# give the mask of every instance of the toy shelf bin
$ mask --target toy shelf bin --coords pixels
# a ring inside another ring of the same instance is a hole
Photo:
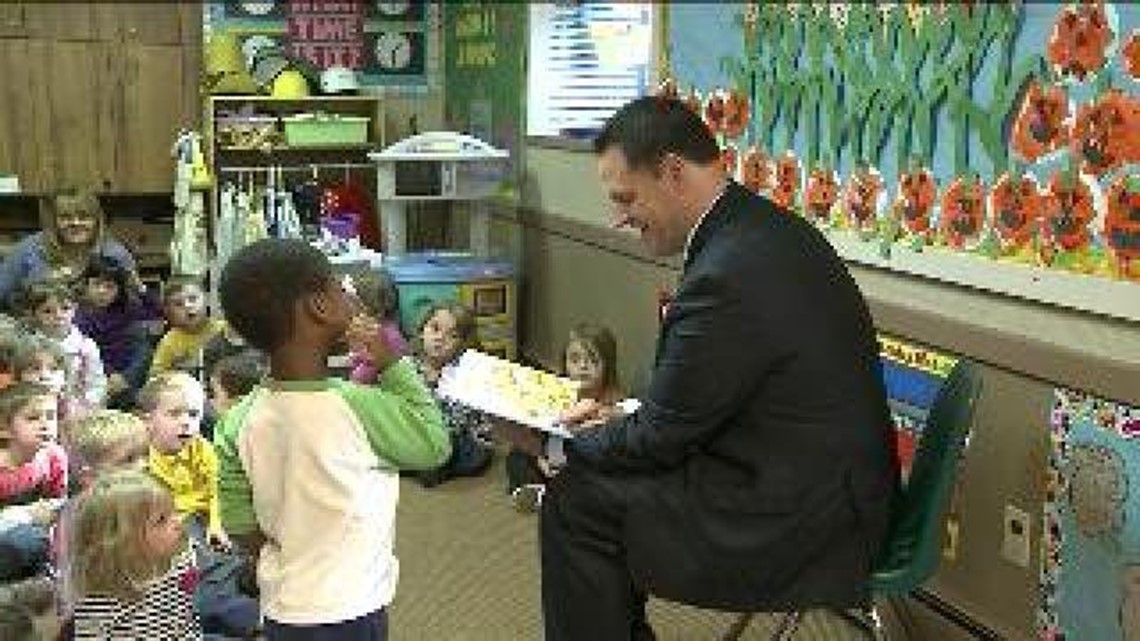
[[[315,113],[295,114],[282,119],[286,144],[293,147],[324,147],[340,145],[364,145],[368,140],[369,118],[364,116],[353,116],[337,114]]]
[[[506,260],[480,258],[466,253],[442,252],[427,252],[384,257],[384,267],[395,282],[399,295],[400,324],[409,338],[414,338],[426,310],[436,302],[458,301],[472,310],[476,316],[477,334],[482,351],[513,359],[516,354],[516,324],[514,267]]]

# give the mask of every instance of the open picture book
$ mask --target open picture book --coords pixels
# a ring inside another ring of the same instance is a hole
[[[579,382],[473,350],[466,350],[455,364],[442,372],[437,389],[440,395],[491,415],[565,437],[571,437],[570,432],[558,423],[557,418],[578,399]]]

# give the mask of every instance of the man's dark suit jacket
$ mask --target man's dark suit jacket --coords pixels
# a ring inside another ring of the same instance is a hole
[[[732,182],[698,227],[689,248],[680,285],[664,319],[648,390],[638,412],[577,436],[566,450],[571,465],[584,465],[620,483],[625,477],[650,490],[633,494],[623,541],[634,582],[655,595],[700,606],[734,610],[824,606],[849,607],[866,605],[870,568],[885,532],[898,481],[893,441],[872,320],[857,286],[826,239],[808,222]]]

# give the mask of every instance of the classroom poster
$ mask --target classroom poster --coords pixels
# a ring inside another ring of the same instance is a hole
[[[279,47],[318,70],[334,66],[345,66],[359,71],[361,86],[426,88],[428,84],[428,55],[430,20],[434,6],[427,0],[410,0],[402,2],[386,2],[367,0],[263,0],[259,1],[226,0],[206,3],[204,11],[205,32],[230,31],[238,34],[247,62],[259,50],[266,47]]]
[[[1050,430],[1052,450],[1048,472],[1042,550],[1038,627],[1042,641],[1140,641],[1140,452],[1140,409],[1059,387],[1054,392]]]

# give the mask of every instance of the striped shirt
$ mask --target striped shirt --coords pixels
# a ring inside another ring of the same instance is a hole
[[[97,641],[196,641],[204,638],[194,605],[193,598],[198,576],[193,548],[189,547],[176,557],[169,572],[148,584],[139,600],[125,601],[110,596],[88,595],[80,598],[74,608],[74,639]]]

